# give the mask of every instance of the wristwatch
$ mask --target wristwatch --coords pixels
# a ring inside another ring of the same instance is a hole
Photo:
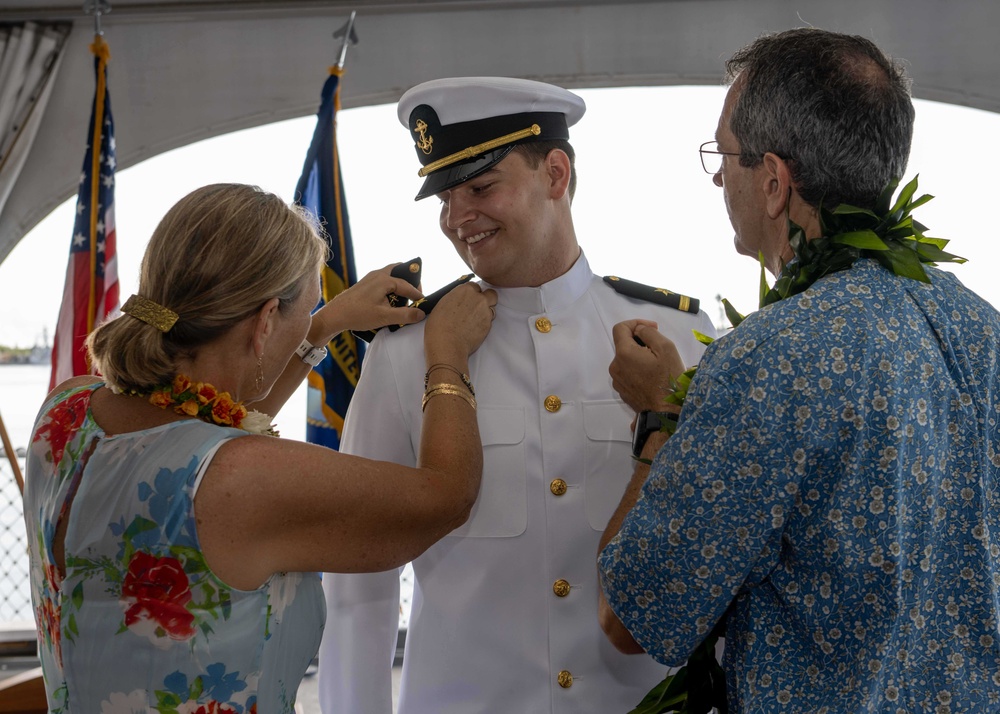
[[[650,434],[667,428],[667,423],[671,422],[676,426],[679,417],[676,413],[644,410],[637,415],[632,444],[632,455],[638,459]]]
[[[312,367],[317,366],[328,355],[328,349],[324,346],[314,346],[308,340],[304,340],[297,349],[295,353],[303,362]]]

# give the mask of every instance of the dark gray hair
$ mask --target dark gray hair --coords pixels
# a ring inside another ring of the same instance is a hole
[[[751,169],[760,164],[765,153],[771,152],[788,161],[798,193],[809,205],[834,207],[842,202],[870,209],[891,178],[901,178],[906,168],[912,136],[914,111],[910,97],[910,83],[901,66],[866,38],[805,27],[762,37],[735,54],[725,65],[729,81],[736,84],[737,95],[729,126],[741,146],[740,164]]]

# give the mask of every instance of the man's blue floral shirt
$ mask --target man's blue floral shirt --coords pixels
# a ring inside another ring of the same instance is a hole
[[[1000,456],[997,452],[999,314],[948,273],[929,269],[932,285],[895,276],[871,260],[816,282],[810,289],[759,311],[708,349],[692,385],[678,429],[656,457],[639,501],[598,561],[610,605],[649,653],[664,664],[680,665],[720,618],[728,615],[724,663],[732,712],[1000,712]]]

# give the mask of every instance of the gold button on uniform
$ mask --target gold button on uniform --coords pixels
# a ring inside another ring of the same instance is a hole
[[[536,320],[535,326],[538,331],[542,333],[547,333],[551,331],[552,327],[551,321],[548,318],[542,317]]]
[[[545,398],[544,403],[545,409],[550,412],[557,412],[561,407],[561,400],[558,396],[554,395],[550,395]]]
[[[570,584],[564,579],[559,579],[553,583],[553,591],[556,596],[562,598],[567,596],[570,592]]]
[[[563,670],[558,673],[557,680],[560,687],[565,688],[570,688],[573,683],[573,677],[571,673],[567,670]]]
[[[557,478],[552,480],[550,484],[550,489],[551,493],[557,496],[560,496],[565,494],[567,490],[567,484],[563,479]]]

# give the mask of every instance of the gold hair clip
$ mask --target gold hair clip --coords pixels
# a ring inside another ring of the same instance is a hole
[[[146,323],[165,333],[170,330],[179,318],[177,313],[154,302],[138,295],[132,295],[121,308],[122,312]]]

